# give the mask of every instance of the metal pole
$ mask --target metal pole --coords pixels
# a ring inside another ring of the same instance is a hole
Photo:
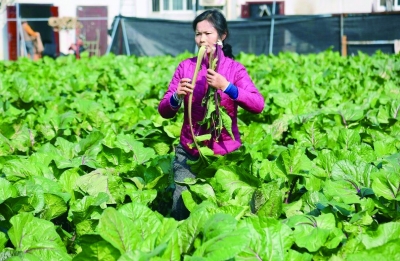
[[[18,41],[19,43],[19,47],[16,48],[19,48],[17,53],[19,54],[20,50],[21,49],[22,49],[22,53],[19,55],[23,56],[27,56],[27,52],[26,45],[24,37],[22,25],[21,23],[21,19],[17,19],[20,20],[20,21],[17,21],[17,32],[18,30],[19,34],[17,34],[18,39],[22,39]],[[33,59],[33,57],[30,58]]]
[[[120,21],[120,17],[118,16],[114,23],[111,37],[111,42],[107,49],[106,54],[109,54],[111,49],[112,44],[113,44],[116,33],[118,26],[118,25]]]
[[[343,28],[344,30],[344,22],[343,15],[341,12],[340,19],[340,37],[343,37],[344,33]]]
[[[194,17],[198,16],[197,15],[197,10],[198,0],[192,0],[192,2],[193,8],[192,8],[194,13]]]
[[[19,4],[17,0],[16,6],[16,10],[17,24],[17,60],[20,56],[20,35],[22,32],[20,27],[21,23],[19,8]]]
[[[270,35],[269,52],[269,54],[272,54],[273,52],[273,45],[274,31],[275,15],[276,5],[276,1],[273,2],[272,15],[271,22]]]
[[[130,56],[130,51],[129,44],[128,40],[125,26],[124,21],[124,19],[121,20],[122,26],[122,30],[125,46],[126,51],[128,56]]]
[[[193,0],[192,3],[194,3],[193,9],[194,11],[194,20],[197,16],[197,10],[198,4],[198,0]],[[194,44],[194,53],[196,54],[198,52],[198,48],[197,44]]]
[[[343,44],[344,38],[343,39],[344,33],[344,22],[343,13],[341,13],[340,16],[340,35],[341,51],[343,53],[341,53],[343,56],[344,50],[343,48],[344,48]]]
[[[81,36],[81,32],[79,26],[76,26],[75,31],[76,35],[75,40],[76,38],[76,42],[75,44],[76,48],[75,55],[76,59],[80,59],[80,49],[79,51],[80,47],[79,40]]]

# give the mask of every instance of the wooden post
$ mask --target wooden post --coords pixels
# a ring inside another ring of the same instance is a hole
[[[343,35],[341,41],[341,48],[342,46],[341,50],[342,56],[346,57],[347,55],[347,36],[345,35]]]

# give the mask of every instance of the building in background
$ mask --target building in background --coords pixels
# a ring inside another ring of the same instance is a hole
[[[20,18],[32,19],[30,23],[33,29],[40,32],[45,46],[45,52],[58,54],[67,53],[70,46],[76,42],[77,36],[81,36],[93,55],[101,55],[105,53],[110,40],[110,33],[114,18],[119,15],[131,17],[164,19],[190,21],[201,11],[208,8],[219,8],[224,13],[228,20],[251,19],[272,15],[274,1],[255,0],[251,1],[241,0],[120,0],[116,1],[106,0],[87,0],[83,1],[73,0],[1,0],[0,15],[0,60],[15,60],[18,56],[23,55],[23,43],[19,39],[18,35],[20,31],[19,26]],[[322,1],[310,0],[281,0],[276,2],[275,14],[284,15],[304,15],[383,12],[388,11],[400,11],[400,0],[326,0]],[[62,19],[78,20],[82,26],[78,30],[66,29],[54,30],[54,25],[50,26],[48,21],[50,17]]]
[[[276,0],[278,14],[287,15],[312,15],[335,14],[358,13],[384,12],[389,11],[400,11],[400,0],[325,0],[321,1],[311,0]],[[266,9],[271,10],[274,1],[252,0],[253,1],[240,0],[236,0],[236,8],[235,12],[230,14],[230,18],[237,17],[245,18],[250,17],[254,18],[267,15]]]
[[[70,46],[76,42],[77,38],[77,34],[93,47],[92,53],[101,55],[106,52],[109,39],[108,32],[114,17],[119,14],[119,5],[112,4],[107,0],[85,0],[85,5],[82,5],[82,1],[45,0],[3,1],[1,8],[1,16],[0,25],[1,29],[0,40],[0,59],[6,59],[14,60],[19,56],[24,55],[23,41],[19,40],[21,19],[27,19],[34,30],[40,32],[46,53],[50,55],[58,55],[61,53],[68,53]],[[56,21],[49,19],[59,17],[61,22],[77,20],[82,25],[79,30],[71,29],[59,28],[55,30],[51,23]]]

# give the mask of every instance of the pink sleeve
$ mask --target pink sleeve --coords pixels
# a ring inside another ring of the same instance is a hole
[[[176,108],[175,108],[171,106],[170,100],[172,96],[177,89],[183,70],[183,62],[181,62],[176,69],[171,81],[170,82],[168,89],[164,95],[164,96],[160,102],[158,108],[158,110],[160,114],[163,118],[173,118],[177,113],[180,107]]]
[[[235,100],[239,106],[248,111],[254,113],[261,113],[264,108],[265,103],[264,98],[259,91],[255,86],[249,75],[247,71],[243,65],[239,64],[238,71],[236,72],[234,85],[238,87],[238,96],[236,100]]]

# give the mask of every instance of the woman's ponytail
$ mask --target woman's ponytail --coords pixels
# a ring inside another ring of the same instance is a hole
[[[232,52],[232,46],[229,44],[223,43],[223,45],[222,49],[224,53],[225,56],[233,59],[235,58]]]

